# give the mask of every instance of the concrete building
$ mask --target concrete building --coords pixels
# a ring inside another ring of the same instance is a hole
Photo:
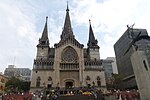
[[[107,57],[107,58],[102,60],[102,64],[104,69],[106,82],[107,84],[111,84],[112,82],[112,74],[117,74],[118,72],[117,68],[116,63],[115,57]]]
[[[57,87],[64,88],[83,87],[94,86],[100,89],[106,89],[106,87],[104,71],[100,57],[99,48],[101,48],[97,45],[98,41],[95,38],[92,28],[91,23],[89,25],[89,39],[87,44],[87,48],[84,48],[84,45],[79,43],[75,38],[75,36],[72,29],[71,24],[69,13],[69,9],[67,5],[66,14],[64,25],[60,39],[59,43],[54,44],[54,48],[50,48],[49,46],[49,42],[47,26],[47,18],[49,17],[46,17],[46,21],[42,35],[37,46],[37,53],[36,57],[34,61],[34,64],[32,72],[31,87],[31,91],[41,90],[46,87],[46,88]]]
[[[103,69],[104,67],[105,76],[106,80],[110,79],[112,75],[113,71],[112,66],[112,62],[114,61],[105,59],[102,61]]]
[[[134,72],[133,71],[133,67],[131,61],[131,59],[130,58],[133,53],[133,51],[134,51],[132,47],[129,49],[128,49],[132,41],[130,31],[132,31],[133,35],[132,33],[132,38],[136,38],[138,35],[141,36],[147,36],[148,34],[146,30],[147,29],[137,29],[133,28],[132,30],[127,29],[125,32],[120,38],[114,45],[115,54],[116,56],[116,60],[118,69],[118,73],[122,76],[123,79],[121,80],[123,81],[121,85],[122,85],[122,88],[137,88],[137,84],[135,78]],[[150,42],[146,41],[143,39],[139,40],[141,41],[137,41],[136,40],[135,45],[138,45],[138,49],[141,50],[145,50],[145,45],[150,45]]]
[[[16,74],[16,69],[15,65],[8,65],[8,69],[7,67],[4,71],[4,75],[8,77],[18,76],[17,72]]]
[[[148,47],[149,48],[145,47],[146,48],[148,49],[146,51],[140,50],[134,51],[134,52],[131,56],[131,60],[133,68],[133,69],[137,83],[137,84],[139,91],[141,100],[149,100],[150,98],[150,83],[149,85],[150,81],[150,46]],[[150,42],[150,38],[149,36],[149,40]]]
[[[8,78],[4,75],[1,73],[0,74],[0,93],[3,93],[5,88],[5,84],[8,80]]]
[[[8,65],[8,68],[5,69],[4,74],[5,76],[10,77],[8,78],[15,76],[13,77],[17,77],[22,80],[26,81],[30,81],[31,75],[31,70],[28,68],[16,68],[15,65]]]
[[[108,57],[104,60],[111,60],[112,61],[111,66],[112,64],[112,73],[118,74],[118,70],[116,62],[116,58],[114,57]]]

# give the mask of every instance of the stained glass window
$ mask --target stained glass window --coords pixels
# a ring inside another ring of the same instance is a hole
[[[77,60],[77,54],[75,50],[71,47],[67,47],[62,54],[62,61],[65,62],[76,62]]]

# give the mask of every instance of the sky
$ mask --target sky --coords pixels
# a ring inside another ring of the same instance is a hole
[[[48,33],[50,43],[50,47],[53,47],[56,42],[57,44],[60,40],[60,37],[64,23],[66,11],[67,0],[1,0],[0,3],[0,72],[4,72],[5,68],[6,68],[10,65],[14,64],[17,68],[28,68],[32,69],[33,65],[33,62],[36,57],[36,50],[37,50],[36,46],[40,37],[41,37],[45,22],[46,15],[48,18]],[[120,37],[127,29],[127,25],[131,25],[135,23],[134,28],[138,28],[147,29],[148,33],[150,33],[150,11],[149,13],[150,5],[150,0],[68,0],[68,2],[70,13],[71,22],[74,34],[76,39],[82,44],[84,44],[85,49],[87,47],[89,27],[89,18],[91,21],[91,23],[95,37],[98,41],[98,45],[100,46],[100,58],[105,59],[108,57],[115,57],[114,49],[113,46]]]

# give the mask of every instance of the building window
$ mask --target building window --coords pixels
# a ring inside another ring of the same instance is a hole
[[[88,77],[87,75],[86,80],[91,80],[89,76]]]
[[[95,86],[95,82],[93,80],[92,85],[93,83],[93,88]]]
[[[50,77],[49,76],[48,81],[52,81],[52,78]]]
[[[101,81],[97,81],[97,85],[100,86],[101,86]]]
[[[52,86],[52,84],[48,84],[47,87],[49,90]]]
[[[87,87],[90,87],[91,85],[91,81],[90,83],[91,79],[88,75],[86,78],[86,83]]]
[[[101,80],[99,76],[97,76],[97,86],[101,86]]]
[[[52,79],[49,75],[48,80],[47,89],[48,87],[48,89],[52,87]]]
[[[97,80],[101,80],[99,76],[97,76]]]
[[[36,87],[40,87],[40,83],[41,79],[42,78],[38,77],[37,76]]]
[[[1,82],[4,83],[5,83],[5,81],[2,77]]]
[[[72,47],[68,46],[70,47],[65,48],[62,53],[61,60],[62,58],[62,62],[77,62],[78,56],[77,57],[77,53]]]
[[[147,72],[148,70],[148,68],[145,60],[144,59],[143,63],[146,70]]]
[[[0,90],[2,90],[2,86],[0,86]]]

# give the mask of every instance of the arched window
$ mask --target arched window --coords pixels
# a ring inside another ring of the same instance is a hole
[[[1,82],[4,83],[5,83],[5,81],[2,77]]]
[[[87,75],[86,80],[91,80],[89,76],[88,77]]]
[[[51,88],[53,83],[52,80],[51,76],[48,77],[48,81],[47,88],[50,89]]]
[[[2,92],[4,89],[4,87],[2,85],[1,88]]]
[[[99,76],[97,76],[97,80],[101,80]]]
[[[2,90],[2,86],[0,86],[0,90]]]
[[[38,75],[36,82],[36,87],[40,87],[40,83],[41,79]]]
[[[48,81],[52,81],[52,79],[49,75],[48,80]]]
[[[87,87],[90,87],[91,85],[91,78],[87,75],[86,79],[86,83]]]
[[[95,82],[94,81],[92,82],[93,86],[95,86]]]
[[[101,86],[101,79],[98,75],[97,78],[97,86]]]

